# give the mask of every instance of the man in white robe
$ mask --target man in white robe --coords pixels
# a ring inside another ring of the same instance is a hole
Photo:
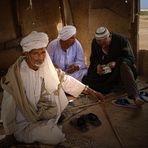
[[[98,98],[101,101],[104,97],[102,94],[91,89],[72,77],[64,74],[64,72],[60,70],[56,70],[51,61],[47,52],[46,51],[46,47],[48,43],[48,38],[47,34],[40,32],[33,31],[28,35],[22,39],[21,44],[23,50],[24,56],[19,57],[17,61],[10,67],[7,74],[1,80],[1,85],[4,90],[2,104],[2,110],[1,115],[6,135],[14,135],[17,141],[22,142],[29,143],[38,142],[42,143],[55,145],[64,141],[65,141],[65,136],[61,128],[57,124],[59,118],[62,112],[67,105],[68,104],[68,100],[65,94],[65,92],[72,95],[76,97],[82,92],[87,93]]]

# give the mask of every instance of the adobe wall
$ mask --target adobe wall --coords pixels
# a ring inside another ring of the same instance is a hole
[[[57,29],[57,25],[61,20],[61,15],[59,7],[60,6],[59,1],[61,0],[32,0],[32,6],[29,2],[29,0],[25,1],[23,0],[7,0],[3,1],[0,1],[0,11],[1,9],[0,18],[1,19],[0,24],[0,69],[7,68],[13,63],[17,56],[20,56],[21,50],[19,46],[19,42],[21,38],[33,30],[42,31],[46,32],[49,36],[50,41],[51,40],[57,37],[58,32]],[[66,7],[67,12],[71,11],[71,15],[69,19],[72,21],[67,21],[69,24],[72,23],[77,27],[77,37],[80,41],[84,49],[85,57],[87,64],[89,64],[90,49],[91,43],[92,38],[93,40],[95,30],[99,26],[104,26],[108,27],[110,31],[117,31],[123,33],[128,36],[131,41],[132,45],[134,48],[134,54],[137,50],[137,43],[136,38],[137,40],[136,28],[133,33],[133,26],[137,28],[135,21],[136,16],[134,15],[136,12],[132,2],[136,0],[125,2],[126,1],[116,0],[69,0],[69,6],[70,10],[68,11]],[[68,0],[63,0],[64,2],[68,2]],[[9,57],[10,61],[8,58],[1,58],[4,57]],[[17,54],[15,53],[17,49]],[[69,15],[69,13],[66,14]]]
[[[78,0],[70,0],[70,3],[72,14],[74,24],[77,26],[78,32],[78,37],[80,40],[84,48],[86,57],[86,60],[89,64],[89,59],[91,44],[91,40],[93,39],[96,28],[100,26],[105,26],[111,31],[116,31],[124,34],[128,36],[130,40],[133,40],[129,37],[131,37],[131,23],[133,18],[132,13],[132,4],[130,3],[125,3],[125,1],[113,0],[107,1],[109,0],[100,1],[102,0],[81,0],[81,4]]]

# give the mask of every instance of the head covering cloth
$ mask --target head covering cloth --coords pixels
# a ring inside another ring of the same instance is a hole
[[[22,46],[23,52],[28,52],[32,50],[33,49],[37,49],[46,47],[48,43],[48,36],[47,34],[42,32],[32,31],[32,32],[21,40],[20,45]]]
[[[101,27],[97,28],[97,29],[95,33],[95,38],[98,39],[102,39],[110,35],[110,33],[106,27]]]
[[[71,25],[66,25],[68,26],[64,26],[59,33],[58,38],[64,41],[69,39],[71,37],[76,34],[76,28],[75,27]]]

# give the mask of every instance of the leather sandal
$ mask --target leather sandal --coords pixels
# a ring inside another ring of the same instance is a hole
[[[92,113],[88,113],[90,114],[83,115],[79,117],[81,118],[87,122],[88,123],[89,123],[94,126],[100,126],[102,124],[98,117],[94,114]]]
[[[75,118],[70,121],[70,125],[71,125],[75,128],[81,131],[81,132],[85,132],[88,131],[88,128],[84,119],[80,117],[79,118]]]

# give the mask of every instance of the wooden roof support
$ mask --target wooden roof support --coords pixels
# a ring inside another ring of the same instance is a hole
[[[64,7],[63,0],[59,0],[59,8],[61,16],[61,18],[63,26],[67,25],[66,24],[65,18]]]
[[[16,34],[16,38],[18,38],[22,37],[22,31],[21,25],[20,21],[21,23],[20,18],[20,8],[19,10],[20,6],[20,0],[11,0],[12,15],[13,19],[14,27]]]

